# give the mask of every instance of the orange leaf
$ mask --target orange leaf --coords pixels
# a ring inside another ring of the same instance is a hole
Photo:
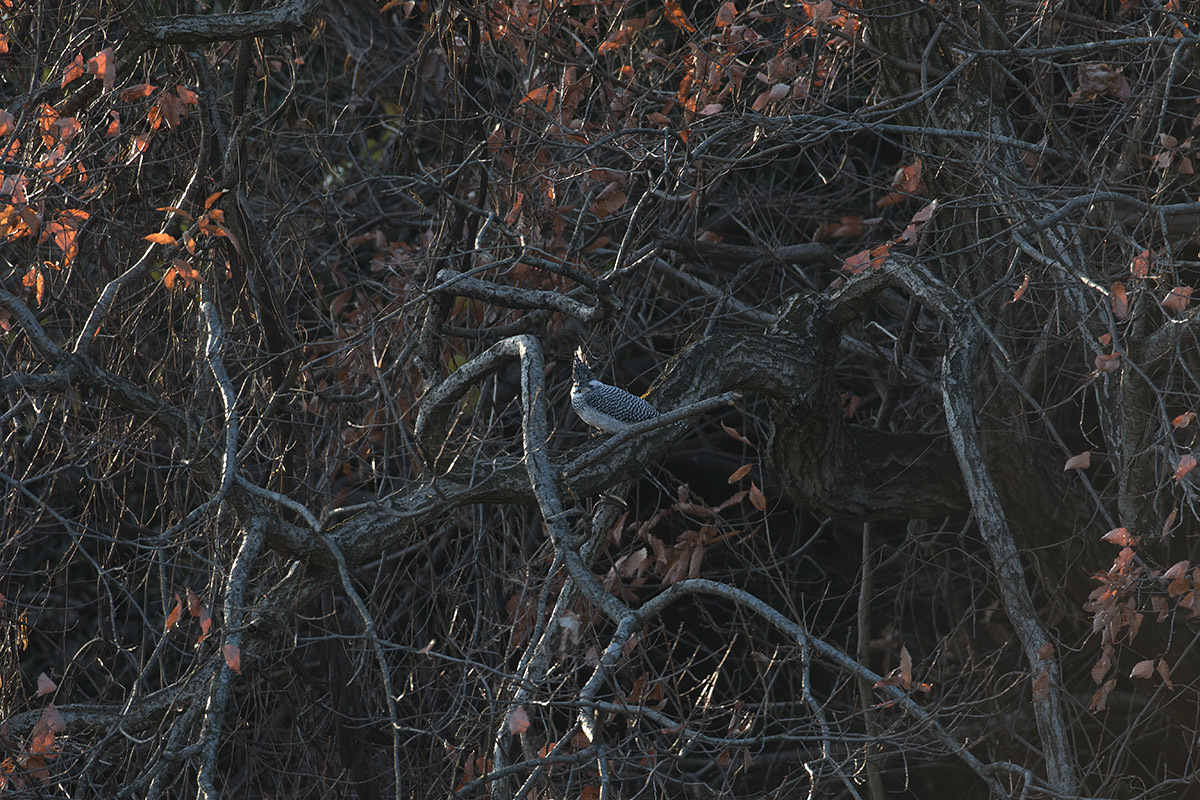
[[[1189,411],[1179,415],[1172,420],[1172,426],[1178,428],[1187,427],[1196,417],[1196,413]]]
[[[1152,262],[1152,254],[1150,250],[1146,249],[1132,260],[1130,267],[1130,271],[1133,277],[1138,278],[1144,278],[1148,276]]]
[[[182,614],[182,602],[179,594],[175,592],[175,597],[176,603],[168,615],[166,622],[166,630],[169,631],[177,624]]]
[[[1086,469],[1090,467],[1091,450],[1084,451],[1068,459],[1063,467],[1064,471],[1071,469]]]
[[[733,472],[727,479],[727,483],[731,484],[736,483],[746,476],[752,468],[752,464],[745,464]]]
[[[1111,304],[1114,314],[1118,320],[1124,320],[1128,315],[1129,308],[1127,295],[1123,283],[1117,282],[1112,285],[1110,299]]]
[[[1191,454],[1185,454],[1180,460],[1174,475],[1174,481],[1178,484],[1182,478],[1188,474],[1197,464],[1196,458]]]
[[[64,72],[60,88],[64,87],[78,78],[83,76],[85,72],[82,54],[78,54],[73,61],[69,64]]]
[[[1002,307],[1015,303],[1022,298],[1029,286],[1030,282],[1030,277],[1029,273],[1025,273],[1022,284],[1014,293],[1011,299],[1005,302]]]
[[[227,666],[241,676],[240,649],[237,645],[227,643],[222,645],[222,652]]]
[[[104,91],[111,91],[115,84],[115,65],[112,58],[113,54],[112,48],[106,48],[87,62],[87,72],[102,79]]]
[[[167,245],[172,245],[176,243],[176,239],[172,236],[166,233],[159,232],[145,236],[144,239],[153,243]]]
[[[667,20],[674,26],[689,33],[696,33],[696,28],[691,24],[679,3],[672,0],[664,0],[666,15]]]
[[[36,266],[31,266],[22,279],[22,284],[27,288],[35,289],[36,304],[40,307],[43,301],[45,288],[45,278],[43,272]]]

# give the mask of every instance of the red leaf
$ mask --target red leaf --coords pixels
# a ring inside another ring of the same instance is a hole
[[[1090,467],[1091,450],[1084,451],[1068,459],[1063,467],[1064,471],[1071,469],[1086,469]]]

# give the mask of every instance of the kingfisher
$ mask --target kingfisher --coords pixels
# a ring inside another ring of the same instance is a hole
[[[571,391],[571,406],[584,423],[610,433],[617,433],[636,423],[658,417],[660,413],[646,400],[620,388],[605,384],[596,379],[585,359],[582,348],[577,348],[573,363],[573,385]]]

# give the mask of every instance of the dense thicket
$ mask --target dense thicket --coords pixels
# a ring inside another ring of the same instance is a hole
[[[1199,19],[1187,3],[874,0],[701,3],[578,0],[88,4],[0,4],[0,286],[3,539],[0,783],[9,797],[943,797],[1174,798],[1196,791],[1200,708],[1200,578],[1193,469],[1200,363],[1191,293],[1200,273],[1193,131],[1200,124]],[[569,410],[570,353],[582,345],[599,375],[679,414],[613,437],[592,434]]]

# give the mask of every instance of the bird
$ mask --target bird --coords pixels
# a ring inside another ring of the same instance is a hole
[[[644,399],[620,388],[603,383],[596,379],[584,356],[582,348],[578,348],[575,353],[572,372],[571,406],[578,416],[587,424],[608,433],[618,433],[636,423],[659,417],[660,412]]]

